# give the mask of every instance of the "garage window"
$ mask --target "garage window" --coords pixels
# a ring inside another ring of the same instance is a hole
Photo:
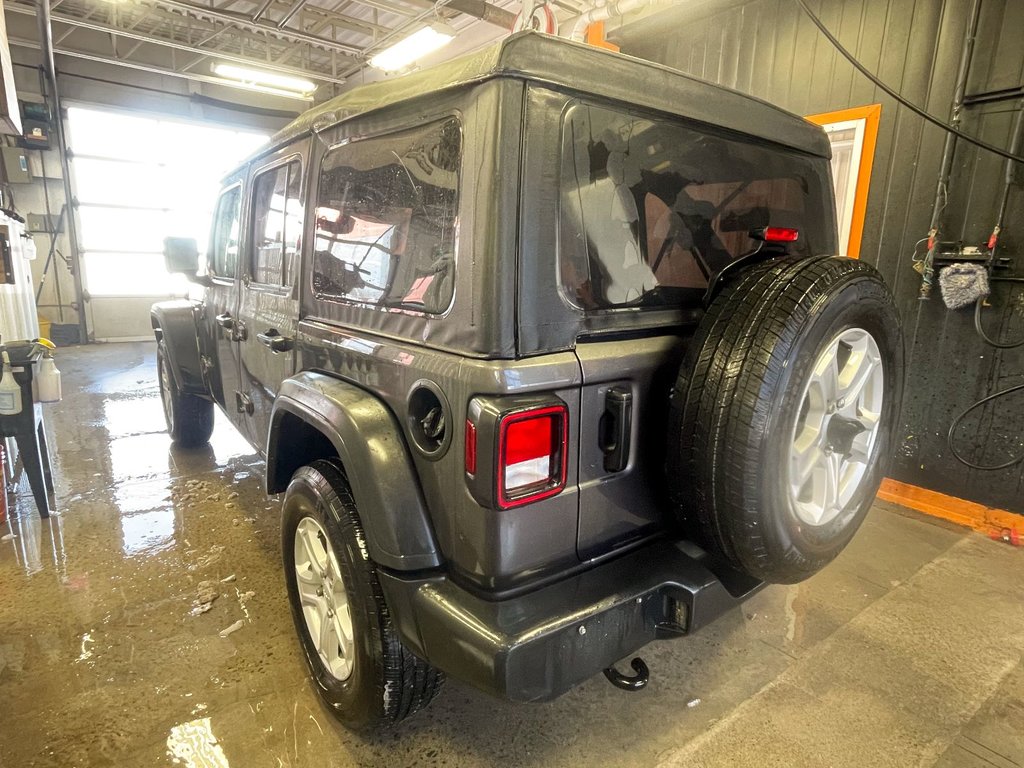
[[[319,184],[314,251],[313,288],[316,298],[416,310],[429,313],[443,313],[450,305],[453,293],[462,130],[457,120],[449,119],[431,125],[339,146],[329,150],[323,161]]]
[[[268,285],[289,285],[299,249],[303,219],[303,206],[300,194],[301,174],[299,161],[294,161],[256,175],[254,186],[252,257],[250,264],[250,276],[255,282]]]
[[[93,296],[164,296],[187,293],[189,283],[180,275],[168,276],[162,255],[163,239],[168,236],[194,237],[202,248],[209,244],[210,225],[223,175],[266,140],[266,135],[205,124],[164,119],[148,115],[74,106],[68,109],[69,138],[73,153],[72,168],[86,287]]]
[[[743,141],[674,122],[652,120],[606,108],[577,103],[567,114],[563,125],[559,262],[563,292],[572,303],[584,309],[672,306],[701,297],[714,273],[757,246],[749,231],[770,225],[800,229],[800,239],[790,250],[799,255],[835,252],[834,213],[822,203],[831,202],[828,161],[753,141]]]

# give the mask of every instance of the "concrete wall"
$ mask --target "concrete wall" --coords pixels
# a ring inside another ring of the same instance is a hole
[[[875,103],[883,105],[861,255],[879,267],[897,295],[904,322],[910,364],[894,478],[994,506],[1024,513],[1024,465],[997,472],[971,471],[949,454],[945,435],[955,415],[981,397],[1024,380],[1024,349],[1002,352],[982,343],[973,330],[970,311],[948,312],[937,295],[930,303],[917,301],[920,278],[911,265],[915,242],[927,234],[945,135],[878,90],[835,51],[792,0],[696,1],[620,29],[613,37],[625,53],[658,62],[771,101],[799,114],[813,114]],[[911,101],[946,120],[948,116],[971,0],[810,0],[824,22],[867,68]],[[1004,165],[998,157],[960,143],[943,222],[944,238],[984,245],[993,227]],[[981,29],[967,93],[1019,87],[1024,81],[1024,4],[1016,0],[983,0]],[[1024,451],[1024,395],[1023,391],[968,419],[959,434],[958,449],[981,464],[994,464]],[[1006,148],[1018,102],[1010,99],[967,109],[962,130]],[[986,316],[990,330],[1016,339],[1024,335],[1024,300],[1021,289],[998,288]],[[1019,185],[1011,193],[1001,252],[1016,259],[1015,273],[1024,275],[1024,195]]]

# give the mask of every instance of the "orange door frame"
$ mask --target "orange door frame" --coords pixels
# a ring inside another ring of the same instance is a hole
[[[881,113],[881,103],[864,106],[807,116],[806,119],[818,125],[860,120],[865,120],[865,127],[858,171],[847,256],[859,259],[873,162]]]

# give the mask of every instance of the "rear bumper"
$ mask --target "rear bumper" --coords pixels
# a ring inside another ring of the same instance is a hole
[[[444,576],[409,580],[393,573],[381,572],[381,583],[402,641],[419,656],[453,677],[496,695],[513,700],[540,701],[552,699],[657,638],[689,634],[706,625],[757,591],[762,583],[737,573],[716,568],[717,576],[698,558],[684,551],[685,546],[661,540],[572,577],[518,597],[490,602],[466,591]]]

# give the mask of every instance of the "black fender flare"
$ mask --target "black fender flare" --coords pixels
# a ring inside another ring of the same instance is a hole
[[[283,381],[274,403],[268,438],[266,480],[268,495],[285,491],[295,470],[307,462],[309,427],[313,428],[329,441],[343,464],[367,539],[367,549],[374,563],[402,571],[437,568],[442,562],[410,453],[396,418],[379,398],[352,384],[321,373],[303,372]],[[295,424],[296,418],[306,426]]]
[[[201,306],[196,302],[188,300],[176,300],[154,304],[151,309],[151,323],[158,340],[164,339],[171,370],[178,388],[180,392],[209,398],[202,370],[197,314]]]

